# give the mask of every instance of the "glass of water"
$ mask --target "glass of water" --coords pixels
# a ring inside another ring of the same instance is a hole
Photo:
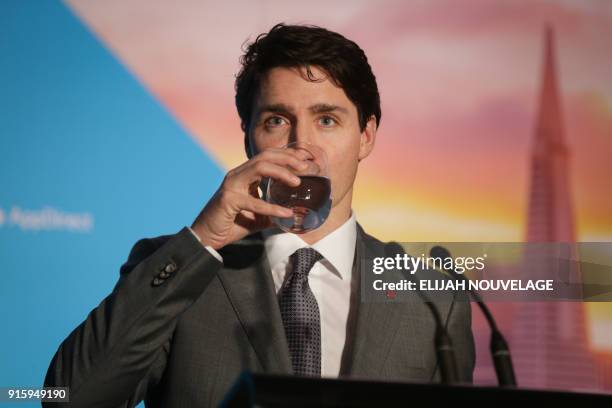
[[[308,165],[304,171],[297,171],[293,168],[289,169],[302,181],[297,187],[289,186],[281,181],[269,179],[267,187],[266,201],[279,205],[293,210],[293,216],[287,218],[271,217],[273,222],[284,231],[300,234],[316,229],[324,223],[328,216],[331,209],[331,185],[328,173],[328,165],[326,153],[318,146],[302,142],[292,142],[285,146],[284,149],[294,149],[305,160]]]

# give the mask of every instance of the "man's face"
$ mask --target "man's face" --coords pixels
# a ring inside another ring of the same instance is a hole
[[[254,154],[272,147],[281,147],[292,141],[303,141],[321,147],[327,154],[332,189],[333,207],[346,200],[351,200],[353,184],[356,176],[358,162],[369,154],[374,144],[376,125],[374,117],[371,118],[364,132],[360,131],[357,108],[348,98],[343,89],[335,85],[333,81],[327,78],[325,72],[315,67],[311,67],[311,71],[316,81],[308,81],[305,69],[277,67],[269,71],[261,83],[259,93],[254,104],[251,125],[249,131],[250,145]]]

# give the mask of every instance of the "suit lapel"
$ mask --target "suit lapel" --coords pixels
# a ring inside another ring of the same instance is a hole
[[[398,304],[386,302],[385,294],[381,292],[373,293],[372,284],[375,276],[372,272],[371,263],[374,257],[385,256],[383,244],[368,237],[359,224],[357,237],[353,277],[359,279],[357,294],[355,303],[357,310],[352,353],[353,358],[348,371],[351,376],[360,377],[366,377],[378,376],[381,372],[392,345],[400,324],[401,312],[402,308]]]
[[[237,316],[265,372],[270,373],[288,374],[292,371],[288,348],[274,286],[265,255],[263,244],[259,234],[224,248],[221,252],[224,260],[224,267],[217,273]]]

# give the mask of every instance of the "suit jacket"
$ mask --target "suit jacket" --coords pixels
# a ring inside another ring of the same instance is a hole
[[[147,407],[192,407],[217,405],[243,370],[290,375],[292,368],[277,298],[259,233],[220,249],[224,262],[220,262],[206,250],[188,229],[184,228],[178,234],[142,240],[136,243],[120,272],[120,277],[114,289],[62,343],[52,360],[45,381],[45,386],[70,386],[70,407],[132,407],[144,399]],[[357,302],[350,338],[354,339],[346,348],[342,366],[343,375],[348,377],[427,382],[439,379],[434,343],[435,326],[431,313],[423,302],[369,302]],[[461,378],[467,382],[471,381],[475,358],[469,301],[436,302],[454,344]],[[368,235],[358,226],[353,276],[362,276],[363,260],[385,255],[385,244]]]

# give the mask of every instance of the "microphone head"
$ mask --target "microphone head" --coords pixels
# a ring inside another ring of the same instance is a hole
[[[401,255],[405,253],[404,249],[401,245],[394,241],[389,241],[391,242],[386,243],[384,250],[385,252],[385,256],[388,257],[392,257],[396,255],[396,254],[400,254]]]
[[[451,256],[450,252],[445,248],[441,246],[435,246],[431,248],[430,253],[430,257],[433,258],[442,258],[440,259],[450,258]]]

